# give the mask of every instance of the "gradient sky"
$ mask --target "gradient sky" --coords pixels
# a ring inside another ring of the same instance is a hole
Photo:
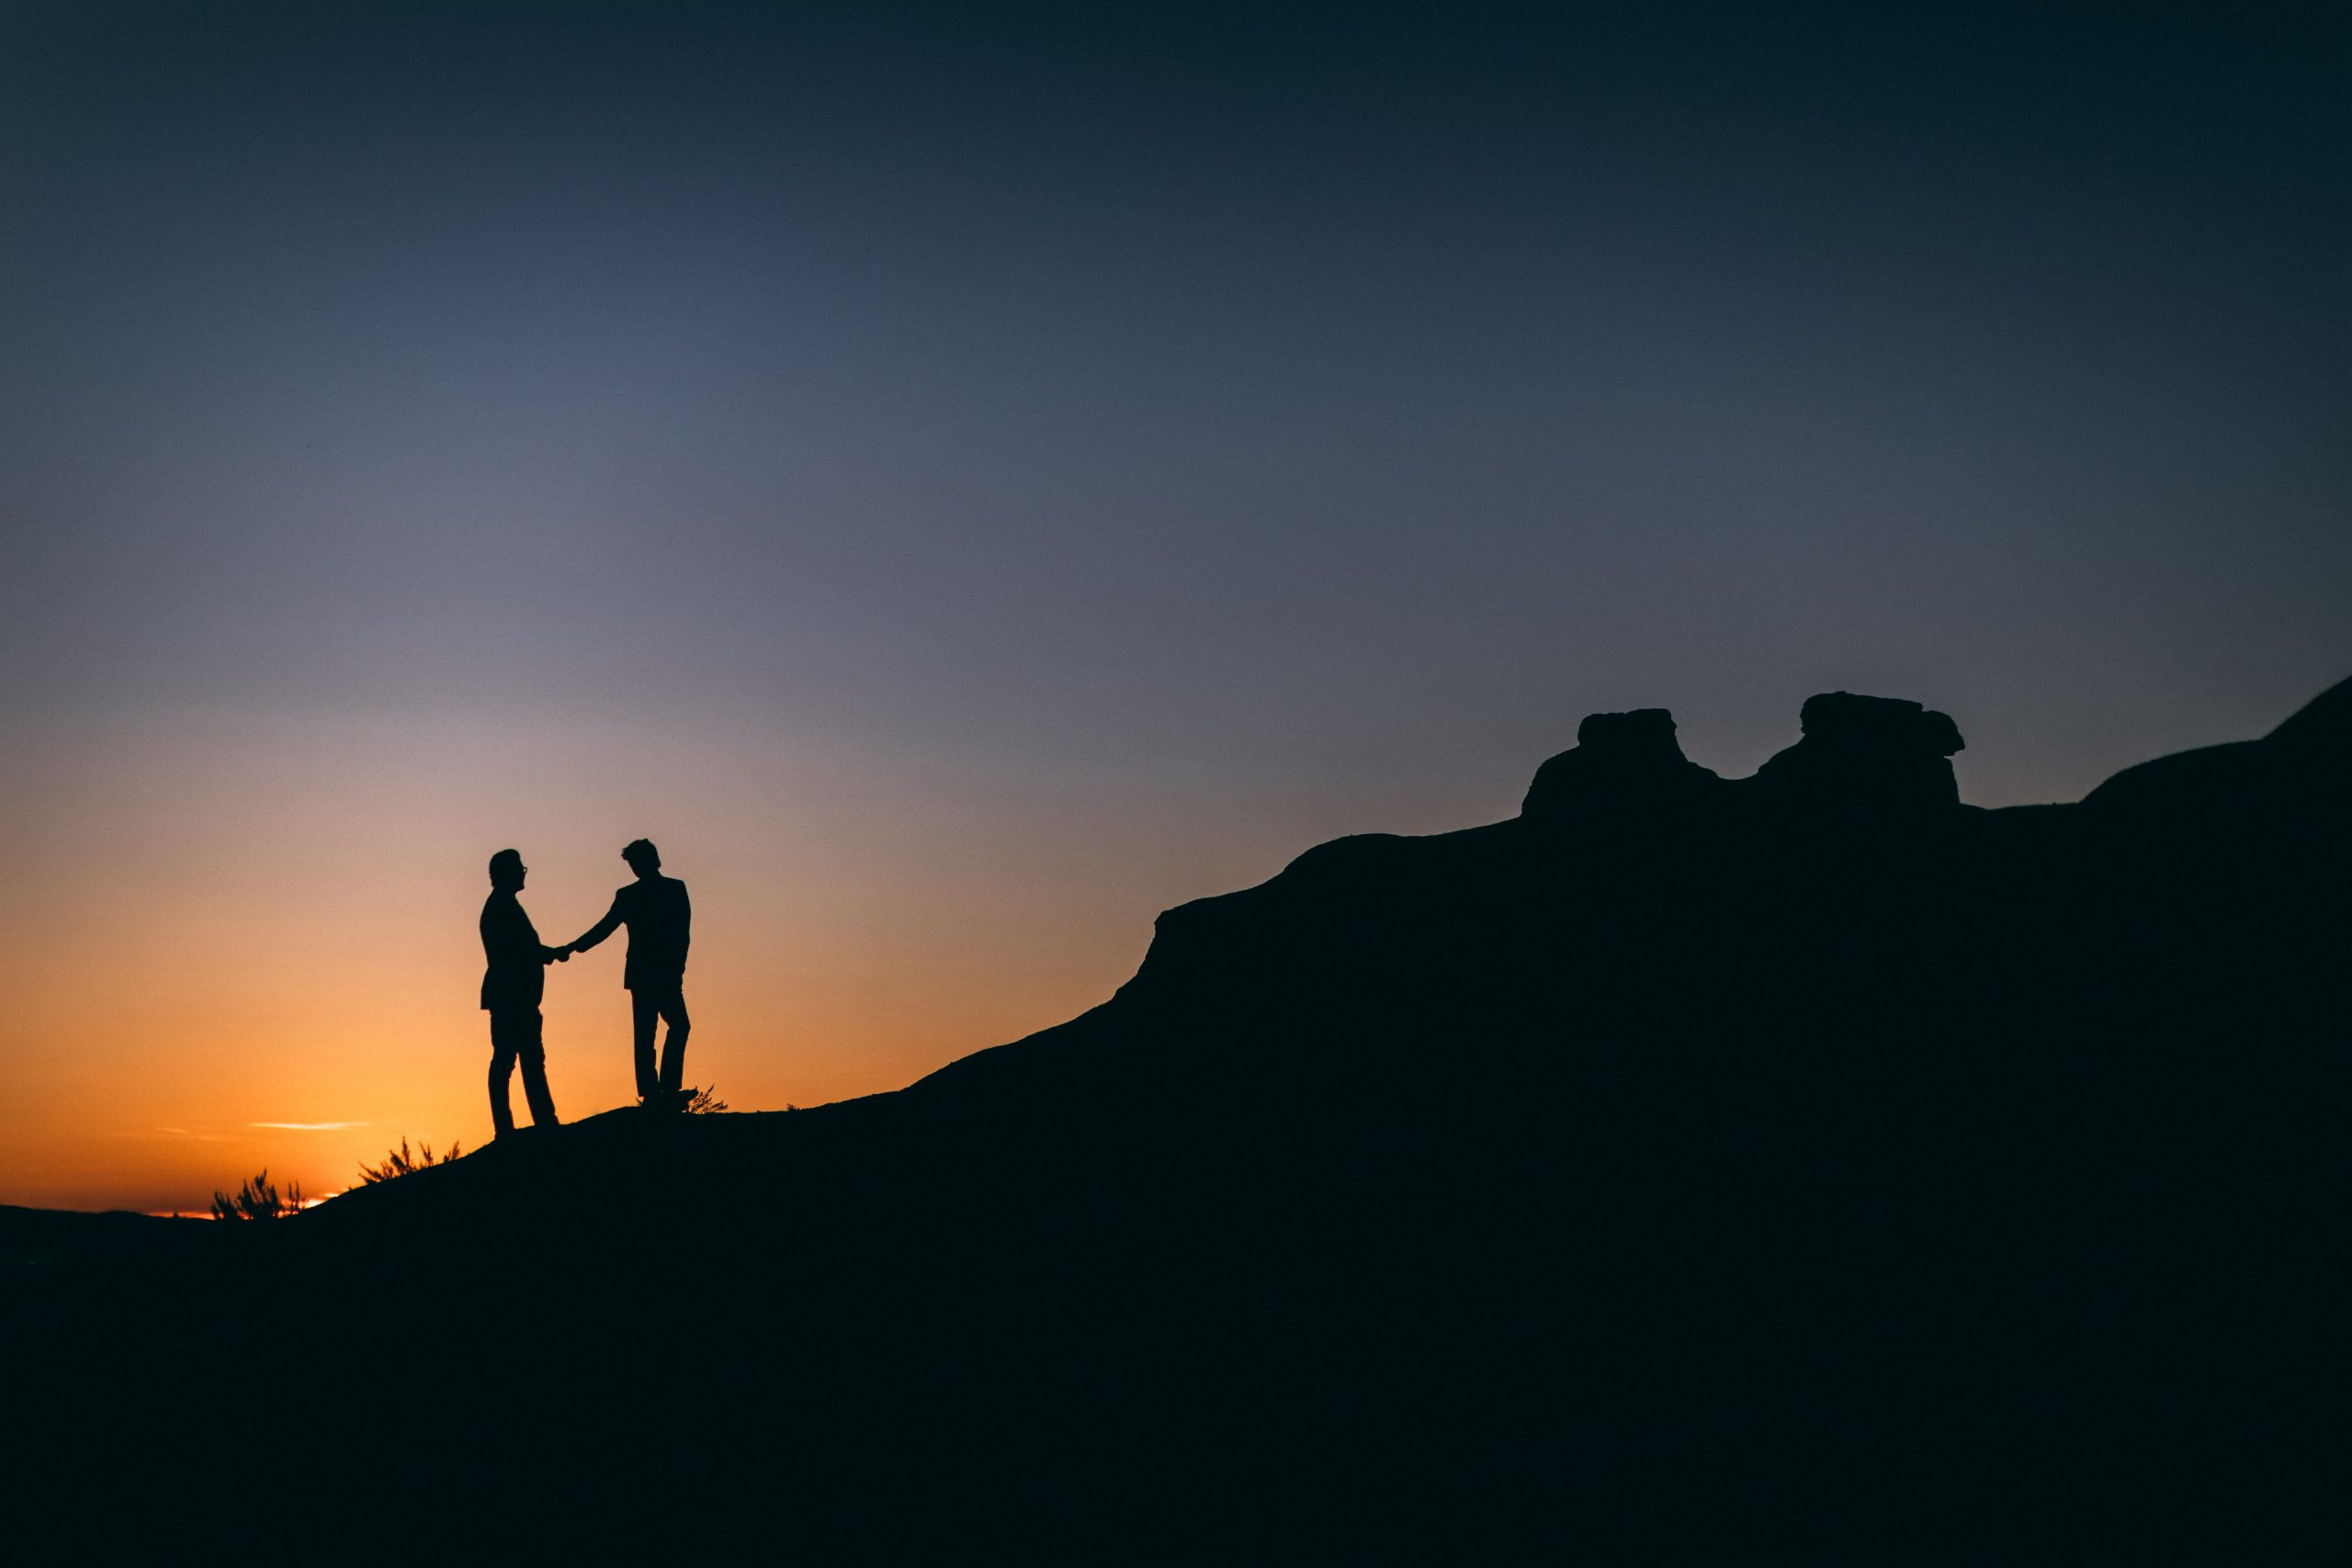
[[[393,1141],[487,1137],[476,918],[492,851],[521,847],[543,937],[578,935],[625,878],[618,846],[644,833],[695,891],[694,1077],[743,1110],[869,1093],[1083,1010],[1134,971],[1160,908],[1259,881],[1320,839],[1495,820],[1589,710],[1670,705],[1692,759],[1736,776],[1792,739],[1801,699],[1837,687],[1922,699],[1959,719],[1962,793],[1982,805],[2070,798],[2149,755],[2258,733],[2352,669],[2352,55],[2343,7],[2060,7],[1306,6],[0,5],[0,788],[7,855],[0,1202],[190,1208],[262,1166],[329,1191]],[[550,973],[549,1074],[568,1118],[628,1098],[618,942]]]

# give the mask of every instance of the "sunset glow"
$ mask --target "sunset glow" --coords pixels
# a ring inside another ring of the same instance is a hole
[[[1736,777],[1792,740],[1801,700],[1838,688],[1911,697],[1956,717],[1963,795],[1984,806],[2072,798],[2150,755],[2260,733],[2346,671],[2345,319],[2327,54],[2250,28],[2232,56],[2041,17],[2018,44],[1963,8],[1915,34],[1898,6],[1831,29],[1758,9],[1687,28],[1569,6],[1553,22],[1094,12],[1024,19],[986,6],[905,23],[808,8],[296,6],[20,6],[0,26],[0,822],[6,823],[0,1203],[192,1211],[255,1171],[333,1191],[397,1142],[487,1142],[478,914],[493,851],[520,848],[541,938],[578,936],[628,877],[619,847],[647,835],[694,896],[691,1079],[743,1111],[876,1093],[1101,1003],[1137,967],[1159,909],[1259,882],[1320,840],[1498,820],[1589,711],[1671,706],[1691,760]],[[566,1121],[633,1098],[619,942],[549,972],[548,1077]]]
[[[11,1026],[34,1042],[0,1113],[0,1201],[187,1212],[263,1168],[315,1193],[341,1188],[401,1139],[478,1147],[490,1137],[481,1075],[488,1055],[475,926],[492,851],[519,844],[533,868],[523,902],[550,942],[585,931],[628,874],[617,848],[650,829],[695,898],[693,1074],[741,1111],[815,1103],[900,1087],[953,1058],[1070,1017],[1107,997],[1138,963],[1159,908],[1263,879],[1306,842],[1349,829],[1449,827],[1442,804],[1339,800],[1316,811],[1231,797],[1232,825],[1211,853],[1188,852],[1170,827],[1204,810],[1182,793],[1141,784],[1125,800],[1016,790],[982,773],[892,777],[673,728],[544,729],[518,747],[485,721],[367,724],[181,720],[78,726],[44,751],[17,814],[42,826],[15,866],[21,888],[0,935],[34,985]],[[628,1022],[619,941],[548,970],[547,1040],[556,1103],[567,1121],[629,1102]],[[686,758],[657,781],[609,781],[607,757],[665,747]]]

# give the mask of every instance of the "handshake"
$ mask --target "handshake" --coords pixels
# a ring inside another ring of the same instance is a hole
[[[574,946],[566,946],[542,949],[542,960],[543,964],[568,961],[577,950]]]

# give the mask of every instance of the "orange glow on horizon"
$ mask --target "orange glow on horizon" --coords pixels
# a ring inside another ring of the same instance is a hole
[[[617,849],[643,833],[692,889],[696,920],[686,992],[695,1024],[686,1076],[742,1111],[810,1105],[900,1088],[953,1059],[1062,1021],[1107,998],[1137,967],[1159,908],[1261,881],[1314,840],[1373,826],[1423,830],[1461,822],[1426,805],[1419,828],[1378,807],[1355,822],[1236,803],[1141,781],[1117,809],[1109,792],[1052,799],[1001,773],[876,763],[771,741],[611,726],[220,717],[59,728],[51,744],[7,761],[6,782],[40,829],[22,847],[17,896],[0,914],[0,948],[17,966],[13,1089],[0,1104],[0,1203],[194,1213],[259,1170],[315,1194],[343,1190],[400,1141],[478,1148],[490,1140],[478,918],[491,852],[514,844],[532,869],[522,900],[549,944],[580,935],[628,876]],[[546,1036],[555,1103],[567,1122],[634,1100],[619,938],[548,971]],[[1171,828],[1238,816],[1245,837],[1210,853]]]
[[[550,945],[582,934],[628,877],[619,846],[650,836],[694,895],[695,937],[685,987],[695,1023],[686,1076],[741,1111],[813,1105],[901,1088],[951,1061],[1069,1020],[1108,998],[1138,967],[1161,908],[1260,883],[1308,846],[1351,832],[1440,832],[1511,815],[1525,775],[1499,767],[1477,787],[1289,781],[1239,770],[1176,775],[1109,770],[1052,780],[985,751],[855,750],[754,728],[401,716],[220,715],[51,723],[0,758],[0,792],[16,804],[12,898],[0,901],[0,961],[11,965],[10,1091],[0,1099],[0,1204],[195,1213],[260,1170],[316,1194],[341,1190],[401,1142],[476,1149],[489,1142],[487,1019],[476,1004],[482,961],[476,928],[491,852],[514,845],[531,869],[522,902]],[[551,1091],[567,1122],[635,1100],[619,937],[548,972],[545,1013]],[[1735,774],[1772,749],[1761,740],[1753,758],[1694,755]]]

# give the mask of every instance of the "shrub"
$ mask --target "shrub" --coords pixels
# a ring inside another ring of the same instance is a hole
[[[303,1200],[300,1182],[290,1183],[282,1198],[265,1169],[245,1181],[241,1191],[233,1197],[216,1190],[211,1203],[212,1215],[219,1220],[273,1220],[291,1215],[300,1211]]]
[[[389,1150],[383,1162],[374,1168],[360,1162],[359,1171],[364,1184],[377,1184],[439,1164],[445,1164],[458,1158],[461,1153],[461,1144],[452,1141],[446,1155],[436,1156],[430,1144],[420,1145],[419,1151],[413,1155],[407,1139],[403,1136],[398,1149]]]

